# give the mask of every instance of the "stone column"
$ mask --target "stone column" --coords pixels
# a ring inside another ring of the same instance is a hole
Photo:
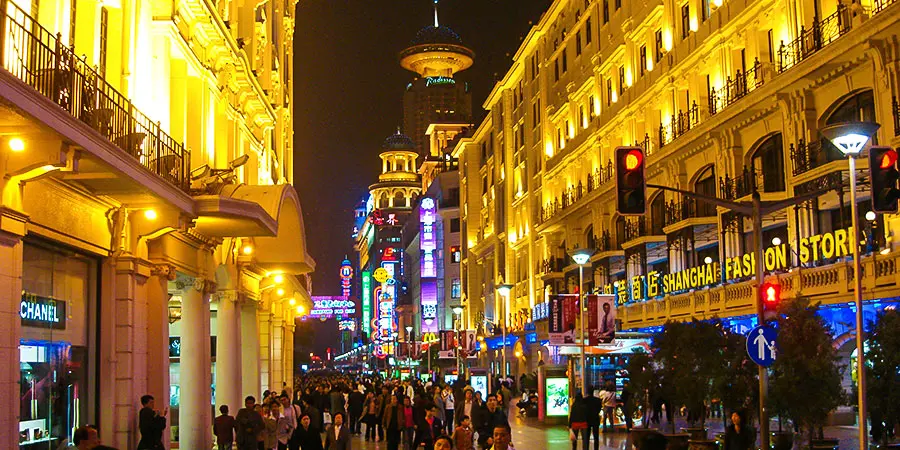
[[[169,299],[168,288],[168,281],[174,280],[176,268],[168,265],[156,265],[151,272],[151,276],[146,283],[147,289],[147,338],[148,346],[146,354],[146,367],[151,369],[146,372],[146,389],[148,394],[155,396],[157,408],[161,409],[170,404],[170,372],[169,339],[168,304]],[[169,448],[171,437],[171,413],[163,436],[164,447]]]
[[[284,328],[283,375],[282,375],[284,382],[286,382],[289,387],[294,388],[294,334],[295,324],[293,318],[289,321],[285,321]]]
[[[181,352],[180,363],[180,384],[182,388],[180,400],[179,421],[180,448],[199,449],[207,449],[212,447],[211,430],[211,362],[209,294],[207,289],[208,281],[198,278],[188,280],[188,285],[184,287],[182,294]]]
[[[21,320],[19,312],[22,290],[22,275],[23,247],[21,238],[24,234],[27,217],[14,211],[0,207],[0,321],[3,325],[0,329],[0,361],[4,361],[0,368],[0,411],[5,411],[0,416],[0,442],[7,442],[8,448],[13,448],[18,441],[18,426],[20,389],[19,384],[20,379],[19,366],[20,361],[19,342],[21,335]]]
[[[242,336],[241,329],[242,322],[237,290],[219,290],[217,294],[218,303],[217,318],[216,384],[216,410],[223,405],[228,405],[231,411],[237,411],[243,403],[241,395],[242,383],[241,340]]]
[[[260,391],[254,395],[258,395],[263,391],[271,388],[270,378],[271,344],[271,318],[272,314],[268,308],[260,308],[258,312],[258,329],[259,351],[258,357],[260,370],[259,371],[259,377]]]
[[[280,392],[282,388],[283,374],[284,326],[283,301],[279,301],[274,306],[274,312],[271,319],[271,341],[272,345],[270,349],[270,378],[269,389]]]
[[[250,395],[258,397],[261,393],[260,378],[260,344],[258,330],[257,303],[253,300],[242,303],[240,309],[240,329],[242,349],[241,354],[241,367],[242,397]]]

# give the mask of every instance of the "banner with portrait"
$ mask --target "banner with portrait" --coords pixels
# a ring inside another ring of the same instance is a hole
[[[578,299],[578,295],[562,294],[554,296],[549,299],[549,344],[554,346],[571,345],[576,345],[576,320],[578,309],[577,303]]]
[[[606,345],[613,344],[615,340],[616,322],[616,310],[615,295],[587,295],[585,298],[588,309],[588,333],[590,345]]]

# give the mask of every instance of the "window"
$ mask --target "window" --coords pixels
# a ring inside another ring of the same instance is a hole
[[[454,263],[460,263],[461,261],[461,251],[459,246],[453,246],[450,248],[451,262]]]
[[[605,24],[609,22],[609,0],[603,0],[602,8],[603,16],[603,23]]]
[[[99,69],[101,78],[106,76],[108,43],[108,10],[106,6],[101,7],[100,30],[99,62]]]
[[[582,52],[581,32],[580,31],[576,33],[576,56],[580,56]]]
[[[597,111],[596,104],[596,100],[595,96],[592,95],[590,98],[590,110],[589,114],[593,117],[595,115],[595,111]]]
[[[607,79],[606,81],[607,87],[607,106],[611,106],[613,92],[612,83],[611,79]]]
[[[532,113],[533,119],[533,128],[536,128],[540,123],[541,118],[540,113],[540,97],[533,103],[533,109]]]
[[[488,179],[486,175],[484,175],[482,181],[483,188],[482,191],[482,195],[486,195],[488,192]]]
[[[640,75],[643,76],[647,69],[647,52],[646,45],[641,45],[639,52],[639,57]]]
[[[459,299],[461,296],[461,286],[460,279],[456,278],[455,277],[452,281],[451,288],[451,298],[455,299]]]
[[[591,20],[589,17],[587,20],[586,18],[585,31],[585,43],[589,45],[592,41],[592,27]]]
[[[682,38],[685,39],[688,37],[690,30],[690,8],[689,3],[685,3],[681,8],[681,18]]]
[[[663,54],[663,43],[662,32],[659,28],[655,33],[655,42],[656,46],[655,55],[655,62],[660,62],[662,58]]]
[[[452,233],[456,233],[460,232],[460,219],[458,218],[451,218],[450,221],[450,232]]]
[[[566,48],[563,48],[562,55],[562,73],[566,73],[567,71],[567,53]]]
[[[565,144],[564,140],[564,136],[561,128],[557,128],[557,136],[558,148],[560,149],[564,148],[564,144]]]
[[[588,121],[585,115],[584,105],[579,105],[579,119],[583,128],[587,128]]]
[[[708,19],[711,13],[709,0],[701,0],[701,21],[704,22]]]
[[[615,0],[615,9],[618,10],[621,8],[622,4],[622,0]]]
[[[559,67],[559,61],[558,59],[554,61],[554,81],[559,81],[559,76],[560,72]]]
[[[767,33],[769,60],[769,62],[774,62],[774,51],[773,30],[769,29]]]
[[[625,67],[620,65],[619,70],[619,95],[623,95],[625,88]]]
[[[533,80],[537,77],[539,70],[539,61],[538,52],[536,51],[532,56],[531,60],[532,71],[531,75],[531,79]]]

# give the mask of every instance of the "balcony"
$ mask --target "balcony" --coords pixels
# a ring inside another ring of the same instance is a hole
[[[652,142],[649,135],[645,133],[644,139],[635,142],[635,146],[640,147],[643,151],[644,155],[647,156],[651,155],[653,150],[652,146]]]
[[[768,177],[761,171],[755,171],[750,168],[745,168],[742,173],[733,177],[726,174],[725,178],[720,178],[720,194],[723,199],[730,200],[737,200],[752,194],[754,190],[758,190],[762,181],[761,191],[766,193],[781,192],[785,192],[785,181],[782,173],[771,173]]]
[[[898,0],[873,0],[873,6],[872,11],[874,15],[879,13],[889,6],[895,3]]]
[[[610,159],[606,166],[594,170],[594,172],[587,175],[587,182],[586,184],[588,193],[601,188],[606,183],[612,180],[614,172],[612,161]]]
[[[821,140],[807,142],[801,139],[797,145],[790,144],[790,154],[792,162],[792,172],[794,176],[797,176],[819,167],[823,166],[831,162],[844,160],[831,145],[824,145]]]
[[[715,114],[734,103],[745,96],[763,85],[763,80],[760,61],[756,58],[752,67],[743,72],[737,71],[734,78],[727,77],[724,86],[718,90],[711,88],[709,92],[709,106],[710,114]]]
[[[12,2],[4,2],[6,9],[0,19],[3,23],[0,34],[0,64],[11,74],[53,102],[72,116],[96,131],[130,157],[155,174],[185,192],[189,192],[189,169],[190,159],[188,150],[160,128],[159,122],[154,122],[132,105],[131,101],[115,89],[69,47],[60,42],[60,35],[54,35]]]
[[[664,123],[661,124],[658,131],[659,147],[663,147],[689,131],[700,123],[699,109],[697,103],[693,102],[687,112],[679,111],[677,115],[672,115],[668,124]]]
[[[782,73],[807,59],[815,53],[831,43],[851,30],[851,15],[849,9],[843,3],[838,3],[836,12],[821,20],[814,18],[812,26],[808,29],[801,26],[799,34],[797,38],[787,43],[782,42],[777,52],[777,71]]]
[[[685,197],[680,201],[670,201],[666,206],[665,222],[664,224],[666,228],[683,221],[700,218],[716,218],[716,209],[714,205],[708,203]]]
[[[611,159],[606,165],[594,170],[594,173],[589,173],[585,183],[580,182],[575,186],[571,186],[566,189],[561,196],[552,200],[541,207],[539,219],[539,224],[549,220],[559,213],[575,204],[590,193],[598,190],[605,184],[612,180],[614,171]]]
[[[557,273],[560,277],[566,264],[565,259],[561,258],[550,257],[539,262],[538,272],[544,277],[549,277]]]

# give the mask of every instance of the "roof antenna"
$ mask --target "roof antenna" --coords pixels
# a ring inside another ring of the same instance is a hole
[[[439,0],[434,0],[434,27],[437,28],[439,27],[438,14],[437,6]]]

